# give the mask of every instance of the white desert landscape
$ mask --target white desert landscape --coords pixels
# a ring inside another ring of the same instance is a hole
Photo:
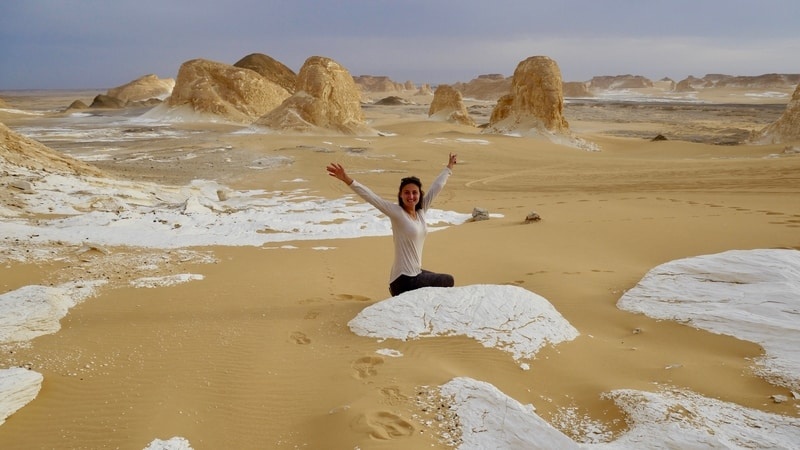
[[[0,448],[151,449],[481,449],[800,448],[800,74],[722,75],[653,80],[637,75],[599,75],[589,80],[563,80],[557,61],[546,56],[525,57],[511,74],[483,74],[448,86],[356,74],[332,58],[311,55],[297,72],[266,54],[254,53],[232,63],[199,58],[180,63],[174,78],[132,74],[130,83],[104,90],[0,90]],[[390,200],[401,177],[418,176],[426,188],[446,165],[452,152],[459,160],[429,213],[424,268],[454,275],[455,288],[427,287],[390,296],[387,277],[393,259],[390,220],[325,171],[327,164],[340,162],[353,178]]]

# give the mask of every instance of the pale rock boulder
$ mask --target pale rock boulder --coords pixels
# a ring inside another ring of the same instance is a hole
[[[422,84],[416,94],[417,95],[433,95],[433,91],[430,85],[431,84],[424,83],[426,84]]]
[[[759,143],[783,143],[800,142],[800,84],[798,84],[786,109],[780,118],[760,131],[754,140]]]
[[[471,126],[475,126],[475,122],[470,116],[464,103],[461,93],[449,85],[444,84],[438,86],[434,93],[434,97],[430,106],[428,116],[432,118]]]
[[[562,79],[559,67],[555,61],[545,56],[534,56],[520,62],[515,70],[511,83],[511,92],[499,99],[496,106],[492,112],[488,129],[490,132],[507,133],[534,130],[558,134],[569,132],[569,126],[563,115],[564,102],[562,88]]]
[[[374,130],[369,129],[366,125],[360,101],[360,92],[352,76],[348,70],[332,59],[320,56],[312,56],[306,60],[298,74],[296,92],[279,106],[256,121],[255,125],[269,128],[276,131],[311,132],[322,132],[329,131],[346,134],[375,134]]]
[[[41,388],[43,377],[40,373],[23,368],[18,367],[0,370],[0,426],[4,423],[7,418],[36,398]]]
[[[165,104],[168,110],[175,113],[180,117],[183,111],[198,118],[217,118],[227,121],[243,123],[251,123],[266,113],[279,106],[291,94],[285,88],[269,80],[253,70],[203,59],[196,59],[185,62],[180,68],[173,92]]]
[[[170,96],[175,85],[175,80],[171,78],[160,78],[153,74],[148,74],[123,85],[109,89],[106,95],[120,100],[124,102],[136,102],[157,99],[163,100]]]
[[[233,66],[252,70],[258,73],[270,81],[284,88],[290,93],[294,93],[297,79],[297,74],[287,66],[271,57],[260,53],[254,53],[244,57],[235,63]]]

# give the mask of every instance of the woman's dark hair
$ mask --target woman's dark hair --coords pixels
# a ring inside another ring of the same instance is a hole
[[[409,177],[401,178],[400,186],[398,192],[398,204],[403,208],[403,203],[401,194],[404,187],[409,184],[413,184],[417,186],[420,192],[420,196],[419,200],[415,206],[415,210],[419,210],[422,209],[423,200],[424,196],[424,192],[422,189],[422,184],[419,178],[413,176]]]

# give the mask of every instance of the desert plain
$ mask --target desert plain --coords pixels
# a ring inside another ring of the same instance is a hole
[[[778,119],[791,95],[751,96],[752,90],[718,89],[690,102],[641,100],[660,97],[655,90],[636,92],[638,99],[567,99],[563,112],[572,132],[596,146],[596,152],[534,138],[482,133],[482,128],[429,119],[430,95],[402,94],[407,104],[381,106],[370,102],[393,93],[372,93],[362,106],[367,122],[382,135],[364,136],[250,132],[245,126],[221,123],[132,124],[126,121],[145,110],[94,110],[98,126],[55,112],[80,97],[88,104],[99,91],[1,92],[10,109],[0,110],[0,120],[11,129],[99,168],[111,177],[140,183],[182,187],[196,180],[213,180],[234,192],[302,190],[315,198],[338,199],[354,194],[326,173],[326,164],[341,162],[351,175],[380,194],[392,199],[399,178],[415,174],[428,185],[445,164],[449,153],[458,153],[458,164],[434,208],[470,215],[476,207],[488,210],[491,219],[445,226],[427,236],[424,267],[453,274],[457,285],[514,285],[544,297],[581,333],[576,339],[545,347],[522,366],[507,353],[464,336],[404,340],[367,338],[353,333],[347,324],[366,307],[389,298],[387,274],[392,260],[391,236],[314,237],[251,245],[221,245],[162,248],[64,243],[47,258],[20,258],[13,255],[40,247],[34,242],[4,242],[0,275],[0,292],[99,278],[108,281],[95,295],[70,308],[56,332],[2,347],[0,367],[29,367],[45,377],[39,395],[0,425],[0,448],[144,448],[155,438],[184,437],[196,449],[248,448],[371,449],[451,448],[442,436],[436,404],[423,406],[429,389],[461,376],[486,381],[523,404],[532,404],[539,416],[578,443],[608,442],[628,428],[625,414],[603,393],[616,389],[656,390],[667,386],[784,417],[800,418],[797,399],[776,403],[770,397],[788,391],[753,372],[753,361],[765,352],[758,344],[619,309],[616,302],[652,268],[673,260],[734,250],[800,248],[800,154],[792,145],[732,143]],[[94,126],[142,136],[108,142],[86,138],[71,139],[51,130],[61,127],[85,132]],[[173,285],[142,287],[130,281],[195,273],[196,279]],[[464,98],[476,122],[485,124],[494,102]],[[535,211],[542,220],[524,222]],[[99,151],[114,157],[96,158]]]

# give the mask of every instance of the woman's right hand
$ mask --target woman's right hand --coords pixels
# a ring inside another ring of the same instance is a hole
[[[353,179],[348,176],[344,168],[341,164],[335,163],[330,163],[326,169],[329,175],[334,177],[342,181],[348,185],[352,184]]]

